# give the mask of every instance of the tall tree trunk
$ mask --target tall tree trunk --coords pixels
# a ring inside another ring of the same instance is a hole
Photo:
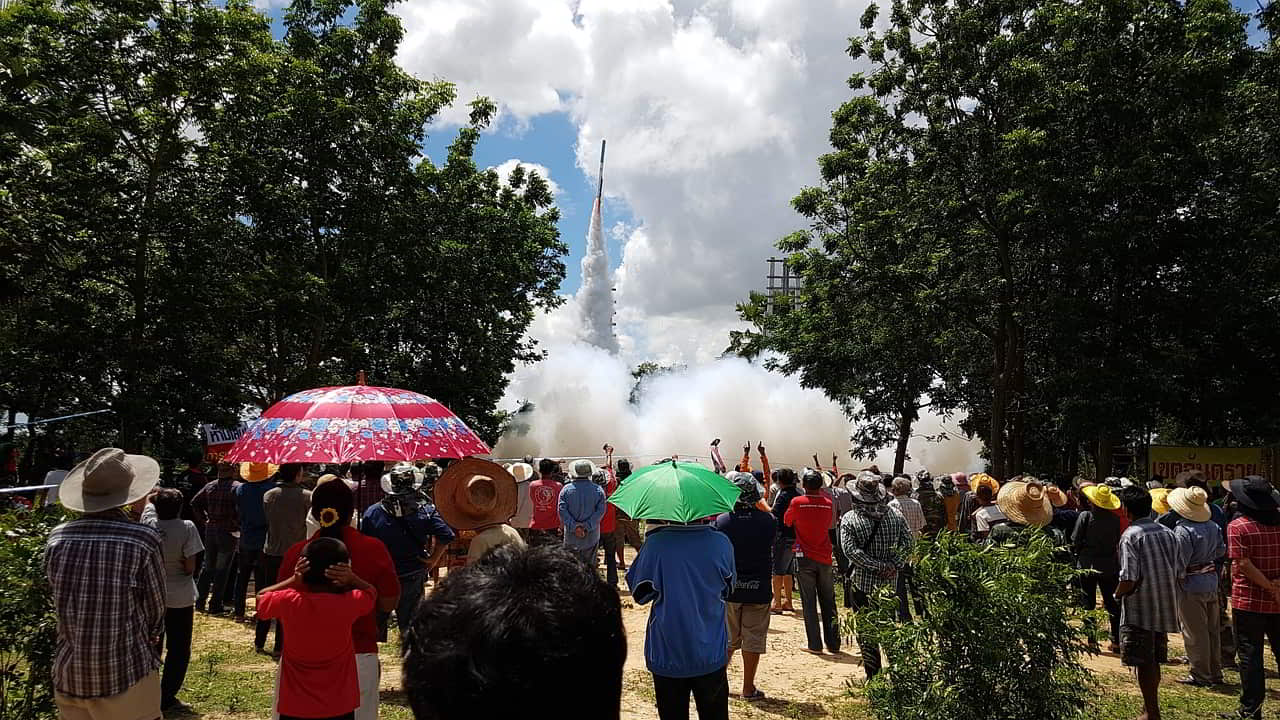
[[[1104,430],[1099,433],[1097,451],[1096,474],[1095,482],[1102,483],[1105,478],[1111,475],[1113,463],[1114,445],[1114,440],[1111,431]]]
[[[898,425],[898,439],[895,454],[893,474],[897,475],[903,473],[907,454],[908,444],[913,426],[918,412],[915,408],[914,400],[906,406],[901,413]]]
[[[1024,451],[1025,429],[1025,341],[1024,330],[1016,324],[1010,334],[1011,350],[1009,360],[1012,376],[1011,381],[1012,421],[1009,433],[1010,443],[1008,469],[1009,477],[1024,473]]]

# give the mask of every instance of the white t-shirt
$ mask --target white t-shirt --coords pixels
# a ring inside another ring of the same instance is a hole
[[[517,494],[518,504],[516,512],[510,521],[510,525],[515,528],[528,529],[531,525],[533,509],[533,503],[530,491],[530,484],[533,478],[529,480],[517,483]]]
[[[45,506],[51,506],[57,504],[59,500],[59,491],[61,482],[64,480],[69,471],[55,469],[48,472],[44,478],[43,485],[54,485],[46,492]]]
[[[1007,518],[997,505],[992,505],[980,508],[974,513],[974,518],[975,530],[978,532],[989,532],[992,524]]]
[[[168,520],[156,520],[154,526],[160,535],[166,584],[166,608],[181,608],[190,607],[195,604],[197,593],[193,576],[186,573],[182,562],[184,557],[193,557],[205,549],[195,526],[191,521],[177,518]]]

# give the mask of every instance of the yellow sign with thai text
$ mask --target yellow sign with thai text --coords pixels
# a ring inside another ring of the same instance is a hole
[[[1183,471],[1201,470],[1210,482],[1214,482],[1253,475],[1267,476],[1270,452],[1263,448],[1186,447],[1174,446],[1148,446],[1148,477],[1159,474],[1169,481]]]

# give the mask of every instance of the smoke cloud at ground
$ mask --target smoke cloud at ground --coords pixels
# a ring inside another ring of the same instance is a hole
[[[513,410],[526,400],[534,409],[521,415],[495,449],[496,457],[543,456],[597,456],[606,441],[617,449],[617,457],[630,457],[636,465],[644,465],[669,455],[707,456],[710,440],[720,436],[724,458],[731,467],[737,462],[744,442],[755,444],[763,440],[774,466],[805,466],[816,452],[825,465],[836,451],[842,468],[863,468],[872,461],[852,460],[847,453],[850,424],[838,407],[817,390],[804,389],[796,381],[739,358],[724,358],[711,363],[650,377],[643,384],[635,405],[629,401],[634,382],[626,362],[606,350],[583,343],[551,343],[546,360],[517,370],[502,407]],[[954,438],[935,445],[918,436],[911,441],[908,470],[924,465],[935,473],[980,470],[979,444]],[[916,436],[937,435],[944,422],[928,415],[920,421]],[[893,449],[886,449],[873,460],[884,472],[892,469]],[[954,433],[957,429],[954,419],[944,424]]]

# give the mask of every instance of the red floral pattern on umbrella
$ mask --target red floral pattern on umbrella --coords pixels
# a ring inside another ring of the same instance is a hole
[[[298,392],[278,402],[251,424],[223,460],[227,462],[313,463],[341,463],[367,460],[408,461],[435,458],[454,458],[488,454],[492,451],[466,424],[440,403],[420,393],[391,388],[358,385],[320,388]]]

